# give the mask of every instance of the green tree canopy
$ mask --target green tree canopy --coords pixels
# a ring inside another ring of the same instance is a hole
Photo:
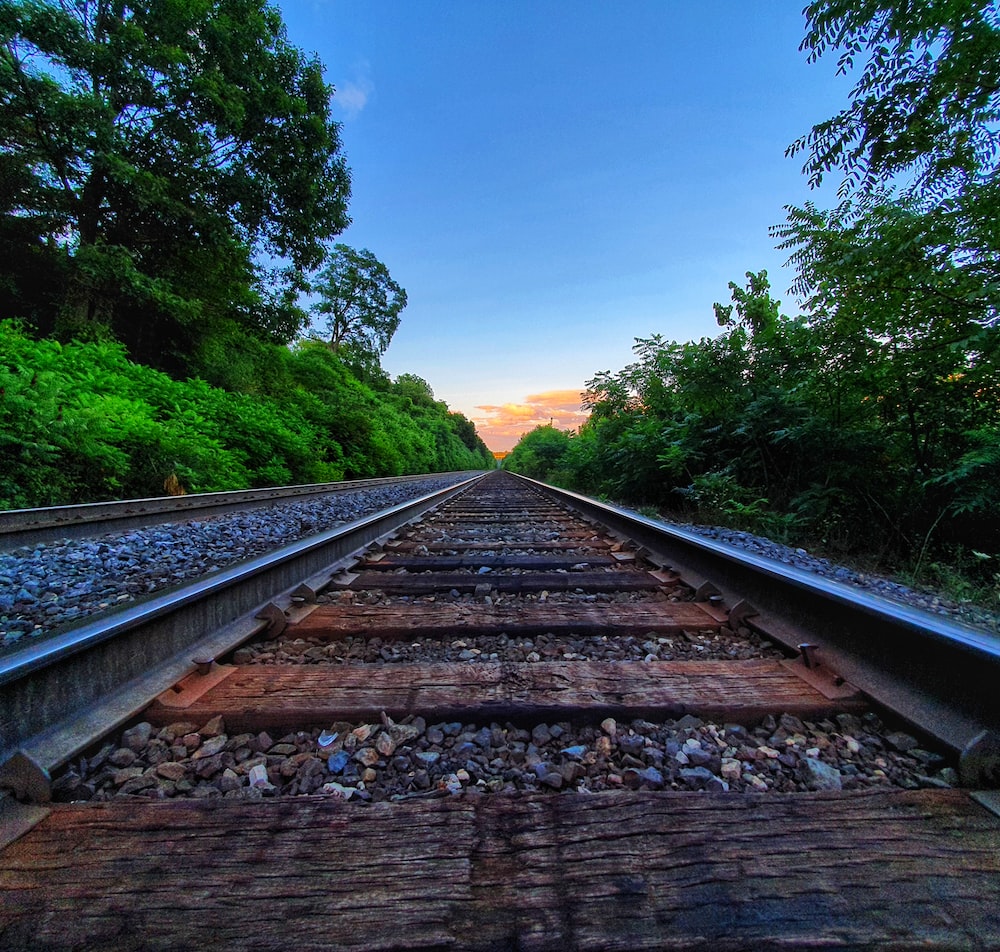
[[[405,373],[397,377],[392,386],[392,390],[399,395],[410,400],[414,406],[433,406],[435,402],[433,390],[428,382],[417,374]]]
[[[558,430],[553,425],[542,425],[523,435],[512,451],[504,461],[504,467],[513,471],[538,480],[549,480],[559,467],[569,449],[572,439],[571,432]]]
[[[814,0],[806,6],[807,30],[802,46],[813,62],[833,48],[839,51],[838,72],[848,74],[860,57],[867,60],[851,93],[851,104],[831,119],[819,123],[790,147],[789,153],[807,152],[805,170],[816,186],[834,168],[845,172],[844,194],[857,186],[869,191],[898,175],[913,172],[913,187],[954,194],[968,185],[995,176],[1000,160],[1000,13],[992,0]]]
[[[321,328],[331,350],[336,353],[345,350],[377,359],[384,353],[400,323],[400,313],[407,303],[407,293],[391,276],[386,266],[368,249],[355,250],[341,243],[333,247],[326,265],[312,289],[320,296],[312,311],[321,320]]]
[[[28,221],[36,240],[61,251],[69,271],[59,313],[62,336],[116,336],[152,355],[169,348],[190,349],[205,327],[224,320],[271,339],[289,339],[304,317],[293,305],[307,273],[323,261],[325,242],[346,227],[349,179],[320,63],[288,43],[279,11],[264,0],[0,0],[0,170],[4,183],[5,238],[10,239],[12,220],[23,230]],[[154,338],[142,340],[134,322],[156,323],[163,322]],[[264,272],[256,262],[270,259],[278,264]]]

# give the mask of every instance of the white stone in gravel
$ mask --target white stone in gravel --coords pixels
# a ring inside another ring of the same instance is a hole
[[[345,800],[350,800],[356,791],[354,787],[347,787],[335,782],[328,782],[321,787],[319,791],[321,793],[331,794]]]
[[[338,732],[323,730],[317,740],[317,746],[321,752],[326,752],[332,747],[338,736]]]
[[[266,766],[263,764],[257,764],[250,768],[248,775],[249,785],[252,787],[262,787],[270,785]]]
[[[601,729],[611,738],[615,738],[617,731],[617,723],[615,719],[609,717],[602,721],[600,725]]]
[[[814,758],[806,757],[800,761],[803,781],[810,790],[842,790],[842,781],[840,771],[834,767]]]

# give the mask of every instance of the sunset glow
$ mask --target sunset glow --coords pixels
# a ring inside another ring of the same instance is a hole
[[[523,403],[508,403],[501,405],[482,405],[475,408],[482,413],[471,417],[479,433],[490,448],[497,451],[510,449],[517,443],[521,436],[537,427],[551,424],[558,429],[576,431],[589,415],[581,406],[581,390],[556,390],[526,396]]]

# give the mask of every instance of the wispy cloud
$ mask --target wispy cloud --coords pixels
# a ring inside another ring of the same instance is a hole
[[[359,67],[354,78],[341,83],[335,83],[335,94],[333,100],[334,109],[346,122],[357,118],[367,105],[375,91],[375,86],[368,73],[368,66],[366,62]]]
[[[490,448],[498,451],[509,449],[515,445],[522,435],[539,426],[551,424],[559,429],[575,430],[588,418],[588,413],[581,409],[581,395],[579,390],[556,390],[526,396],[523,403],[508,403],[500,405],[480,405],[475,408],[483,413],[472,418],[479,433]]]

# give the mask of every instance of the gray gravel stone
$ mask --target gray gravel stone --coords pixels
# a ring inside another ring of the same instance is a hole
[[[122,736],[122,746],[129,748],[134,751],[141,750],[148,742],[152,732],[152,727],[149,723],[143,722],[125,731]]]
[[[959,604],[931,591],[918,590],[898,582],[836,565],[826,559],[810,555],[804,548],[793,548],[753,534],[720,527],[673,523],[676,527],[694,532],[705,537],[723,542],[775,561],[871,592],[882,597],[931,612],[950,616],[963,622],[995,632],[1000,632],[1000,615],[970,604]]]
[[[803,757],[800,763],[803,779],[808,789],[813,790],[842,790],[842,773],[837,769],[813,757]]]
[[[55,800],[106,800],[121,796],[148,798],[207,797],[247,798],[317,795],[367,802],[475,792],[657,790],[797,793],[806,790],[849,790],[954,786],[959,777],[943,755],[917,747],[896,750],[888,740],[900,731],[885,730],[878,718],[871,714],[814,722],[786,717],[768,717],[750,729],[689,718],[653,722],[640,720],[576,724],[564,722],[520,726],[508,723],[470,724],[455,722],[428,725],[420,718],[364,724],[342,723],[284,734],[276,741],[266,732],[207,738],[182,722],[149,734],[147,744],[138,751],[124,744],[125,733],[89,756],[76,757],[53,782]]]
[[[187,580],[204,576],[234,562],[244,560],[464,479],[464,475],[432,477],[403,485],[344,492],[185,521],[161,524],[87,539],[66,540],[0,553],[0,590],[0,648],[14,646],[25,637],[42,635],[55,627]]]

